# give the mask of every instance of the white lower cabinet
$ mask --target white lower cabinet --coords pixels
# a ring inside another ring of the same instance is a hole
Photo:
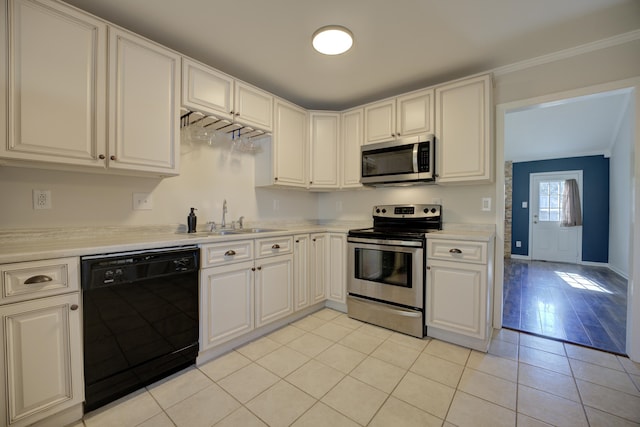
[[[254,284],[253,261],[239,263],[204,269],[201,271],[200,280],[201,320],[201,335],[200,344],[202,350],[210,348],[251,331],[254,327],[254,312],[253,308],[254,294]]]
[[[21,297],[13,296],[14,300],[22,297],[22,301],[1,304],[12,299],[0,299],[0,343],[4,350],[0,352],[0,375],[3,385],[0,389],[0,425],[17,426],[27,426],[44,419],[54,417],[58,414],[73,407],[81,408],[84,397],[81,326],[80,295],[78,291],[77,258],[68,258],[57,262],[27,262],[0,266],[2,271],[2,288],[6,289],[10,284],[17,285],[16,289],[24,289]],[[47,283],[69,283],[69,286],[47,289]],[[40,297],[57,291],[60,295]],[[34,290],[26,290],[31,286]],[[63,278],[59,273],[65,273]]]
[[[201,327],[200,350],[204,351],[243,335],[255,329],[294,313],[293,290],[293,260],[291,236],[282,238],[233,241],[209,244],[201,247],[202,268],[200,272],[200,321]],[[272,255],[258,249],[268,247]],[[253,258],[255,244],[257,254],[257,258]]]
[[[294,235],[294,256],[293,260],[294,280],[294,312],[310,306],[310,273],[309,269],[310,245],[310,238],[309,234]]]
[[[278,319],[285,317],[293,313],[293,256],[291,254],[261,259],[256,261],[255,283],[255,297],[256,327],[260,327]]]
[[[486,351],[491,337],[492,294],[491,285],[493,281],[492,271],[493,257],[493,239],[489,242],[476,242],[449,240],[427,239],[426,319],[427,335],[482,351]]]
[[[327,233],[317,233],[309,235],[311,240],[309,263],[311,300],[311,304],[313,304],[324,301],[326,298],[326,274],[327,252],[327,243],[328,237]]]
[[[327,299],[340,303],[346,304],[346,235],[342,233],[328,233],[327,279]]]

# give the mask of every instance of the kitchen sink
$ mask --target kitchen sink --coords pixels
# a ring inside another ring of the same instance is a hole
[[[268,232],[285,231],[280,229],[260,228],[244,228],[242,229],[238,229],[234,230],[234,232],[239,233],[261,233]]]

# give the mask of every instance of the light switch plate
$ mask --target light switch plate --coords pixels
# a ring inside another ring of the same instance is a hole
[[[487,197],[486,198],[482,198],[482,205],[481,210],[484,211],[490,211],[491,209],[491,198]]]
[[[523,201],[522,203],[522,207],[523,209],[527,209],[528,207],[528,203],[527,201]]]

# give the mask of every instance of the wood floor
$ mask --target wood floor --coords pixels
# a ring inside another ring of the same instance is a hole
[[[551,262],[505,259],[503,326],[509,328],[570,342],[620,354],[625,354],[627,299],[627,280],[607,268]]]

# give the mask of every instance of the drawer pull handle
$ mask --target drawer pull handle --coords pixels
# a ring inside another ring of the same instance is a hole
[[[462,254],[462,251],[461,250],[456,248],[453,248],[449,250],[450,253],[455,254]]]
[[[280,245],[278,244],[273,244],[272,249],[280,249]]]
[[[54,280],[49,276],[43,275],[37,275],[29,278],[23,283],[28,284],[35,284],[49,282]]]
[[[72,304],[70,307],[71,310],[74,311],[78,309],[80,307],[76,304]]]
[[[224,255],[227,256],[232,256],[236,255],[236,252],[233,250],[227,250]]]

